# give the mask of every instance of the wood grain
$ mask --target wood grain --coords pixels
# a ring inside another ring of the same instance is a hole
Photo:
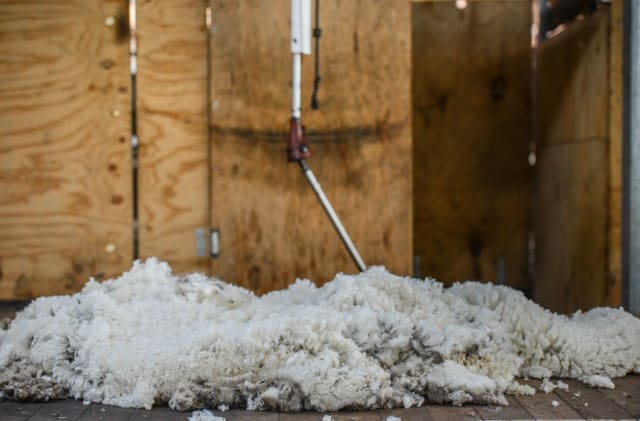
[[[5,401],[0,403],[0,416],[2,421],[25,421],[31,418],[42,408],[42,404],[23,402]]]
[[[595,14],[571,26],[559,35],[544,42],[536,52],[537,80],[536,129],[538,133],[537,190],[534,200],[534,218],[536,238],[536,278],[534,297],[540,304],[554,311],[569,312],[614,303],[613,292],[619,282],[611,276],[607,276],[609,241],[607,230],[610,201],[609,188],[609,133],[608,129],[609,91],[609,10],[605,7]]]
[[[115,16],[119,22],[126,18],[126,1],[33,1],[1,1],[0,6],[0,184],[0,299],[19,299],[78,291],[90,276],[106,277],[118,274],[128,267],[132,256],[129,141],[129,123],[128,42],[118,31],[118,25],[107,26],[103,23],[107,16]]]
[[[39,410],[31,417],[30,416],[29,421],[50,421],[53,419],[58,419],[70,421],[74,421],[78,419],[87,411],[89,407],[88,405],[84,405],[82,400],[58,400],[56,401],[49,402],[45,405],[41,405]]]
[[[540,382],[536,380],[519,380],[520,383],[528,385],[536,389],[536,394],[532,396],[515,396],[514,399],[535,419],[582,419],[581,415],[577,412],[559,396],[554,393],[544,393],[538,390]],[[552,405],[555,400],[558,406]]]
[[[577,412],[586,419],[623,419],[631,417],[631,414],[618,405],[615,400],[601,393],[598,389],[581,387],[578,381],[571,380],[564,381],[570,386],[568,391],[557,389],[554,392],[559,396]]]
[[[609,398],[615,401],[617,405],[624,409],[632,418],[640,418],[640,375],[633,375],[620,378],[613,379],[615,385],[615,389],[600,389],[600,392]]]
[[[124,408],[115,406],[99,404],[91,404],[78,419],[78,421],[128,421],[131,414],[133,413],[134,409],[130,408]]]
[[[212,226],[220,229],[220,257],[212,261],[213,274],[260,292],[285,287],[297,277],[307,277],[319,283],[332,279],[337,272],[357,272],[354,265],[297,166],[286,162],[285,145],[290,109],[289,1],[213,1],[212,64]],[[309,111],[312,80],[312,61],[305,58],[303,68],[303,121],[314,153],[308,162],[367,264],[384,265],[395,273],[408,274],[412,268],[411,211],[410,62],[409,3],[383,0],[366,1],[323,1],[320,13],[322,24],[320,110]]]
[[[129,416],[128,421],[188,421],[193,412],[181,412],[172,410],[167,407],[154,407],[152,411],[141,409],[135,409]],[[214,415],[223,417],[225,415],[217,411],[211,411]]]
[[[478,414],[485,420],[510,419],[528,419],[532,417],[519,402],[513,396],[506,396],[509,403],[509,406],[498,406],[486,405],[480,406],[478,405],[474,407]]]
[[[478,420],[482,419],[473,406],[466,406],[456,407],[440,405],[427,405],[426,407],[431,420],[436,421],[443,421],[455,419],[456,420]]]
[[[424,407],[415,407],[411,408],[386,409],[380,410],[380,413],[382,420],[387,420],[390,416],[394,416],[401,419],[403,421],[432,421],[432,420],[426,408]]]
[[[608,137],[609,85],[607,72],[609,60],[609,8],[602,8],[596,13],[581,21],[568,26],[566,30],[554,37],[545,40],[535,52],[537,74],[536,79],[536,125],[538,146],[543,147],[550,144],[579,142],[594,139],[604,139]]]
[[[209,271],[209,252],[205,248],[205,255],[198,256],[195,230],[199,228],[208,233],[208,198],[209,190],[207,141],[207,36],[205,24],[205,2],[201,0],[181,0],[168,2],[146,0],[138,2],[139,63],[138,68],[138,106],[140,153],[139,164],[140,258],[155,256],[170,263],[175,272]]]
[[[534,297],[539,304],[554,311],[563,312],[572,312],[580,309],[585,310],[604,304],[604,292],[606,287],[605,264],[606,182],[606,144],[604,140],[562,145],[542,149],[538,154],[538,189],[536,199],[536,278]]]
[[[530,288],[526,264],[530,198],[527,157],[529,144],[530,86],[530,28],[531,14],[529,1],[470,2],[465,10],[458,10],[449,2],[419,2],[412,6],[412,59],[414,203],[415,232],[414,239],[415,253],[421,257],[421,273],[448,283],[458,280],[472,279],[496,281],[499,258],[505,260],[506,284],[523,289]]]
[[[606,305],[615,306],[621,305],[622,297],[622,191],[623,118],[623,13],[624,5],[622,0],[613,0],[611,4],[609,55],[609,147],[608,151],[609,159],[608,209],[607,230],[608,234],[607,267],[607,280],[605,294]]]

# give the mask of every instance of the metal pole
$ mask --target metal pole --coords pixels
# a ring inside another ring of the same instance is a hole
[[[300,159],[299,162],[301,169],[308,181],[312,189],[320,202],[336,231],[340,237],[347,250],[361,272],[366,271],[366,266],[359,253],[337,215],[319,183],[311,170],[307,165],[304,159]]]
[[[299,120],[301,116],[301,54],[297,53],[293,53],[292,56],[292,108],[291,117]]]
[[[360,271],[366,271],[366,266],[316,178],[304,159],[310,154],[310,150],[304,139],[301,121],[301,70],[302,54],[310,54],[311,50],[310,41],[311,18],[310,0],[291,0],[291,41],[292,63],[292,81],[290,130],[287,149],[288,162],[298,161],[302,171],[323,208],[355,263]]]
[[[625,93],[624,104],[624,124],[623,155],[624,159],[623,202],[623,301],[625,308],[630,312],[640,316],[640,0],[626,0],[624,13],[625,17],[624,28],[624,89]]]

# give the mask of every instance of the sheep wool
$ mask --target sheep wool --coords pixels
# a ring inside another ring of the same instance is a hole
[[[640,320],[621,309],[599,308],[569,316],[558,315],[545,310],[512,288],[476,282],[459,283],[447,288],[431,279],[421,280],[393,275],[380,266],[356,275],[340,275],[320,288],[307,280],[298,280],[287,289],[258,296],[247,290],[201,274],[174,276],[166,263],[153,258],[137,263],[120,277],[100,283],[92,280],[76,295],[38,298],[21,312],[6,330],[0,330],[0,397],[24,400],[44,400],[69,397],[119,406],[148,408],[162,402],[177,410],[224,407],[282,411],[364,409],[420,406],[425,402],[463,404],[507,404],[504,394],[534,394],[535,389],[518,383],[517,376],[575,378],[597,386],[612,386],[610,378],[640,371]]]

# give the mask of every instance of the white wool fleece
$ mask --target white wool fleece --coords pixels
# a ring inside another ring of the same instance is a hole
[[[640,371],[640,320],[621,310],[600,308],[566,317],[548,312],[513,289],[474,282],[457,284],[445,290],[438,282],[396,276],[377,266],[355,276],[341,274],[320,289],[307,280],[299,280],[287,289],[258,297],[245,289],[199,274],[173,276],[168,265],[154,258],[136,264],[119,278],[101,283],[90,281],[78,295],[40,298],[24,309],[0,336],[0,394],[7,398],[35,400],[70,397],[121,406],[150,408],[157,403],[168,403],[173,409],[186,410],[221,406],[288,411],[409,407],[431,402],[507,404],[504,393],[534,393],[533,388],[516,383],[516,375],[544,378],[555,376],[575,378],[602,385],[609,378]]]

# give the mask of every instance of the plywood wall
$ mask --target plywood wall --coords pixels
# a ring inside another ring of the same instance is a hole
[[[284,141],[289,111],[289,1],[212,2],[214,19],[210,45],[205,24],[205,0],[170,1],[138,0],[138,89],[140,257],[155,256],[170,262],[176,272],[204,270],[261,292],[285,286],[301,275],[322,282],[341,271],[354,272],[355,268],[296,166],[285,162]],[[112,277],[129,267],[132,257],[132,209],[130,145],[130,97],[126,1],[33,1],[1,1],[2,37],[0,41],[1,100],[0,127],[0,300],[77,291],[89,276]],[[411,272],[411,154],[409,96],[409,1],[323,1],[321,110],[303,114],[314,156],[308,160],[368,264],[383,264],[399,274]],[[218,259],[198,255],[196,229],[207,233],[210,226],[221,229],[221,253]],[[304,73],[305,104],[310,96],[312,62],[307,58]]]
[[[530,139],[530,0],[470,2],[465,10],[458,10],[452,2],[415,2],[412,11],[412,78],[415,252],[420,259],[421,274],[434,277],[447,283],[458,280],[472,279],[498,281],[523,289],[531,287],[527,273],[527,250],[530,195],[527,157]],[[499,280],[499,266],[505,270]]]
[[[176,272],[208,271],[210,258],[206,246],[199,252],[197,243],[196,230],[202,230],[202,242],[206,240],[209,223],[208,203],[209,187],[208,173],[207,90],[207,31],[205,23],[205,0],[187,0],[171,1],[143,0],[138,2],[138,109],[140,149],[139,167],[140,257],[156,256],[168,262]]]
[[[78,290],[90,276],[107,277],[119,273],[130,265],[132,255],[129,142],[129,98],[127,38],[119,29],[126,18],[126,3],[115,1],[5,1],[0,3],[0,299],[23,299],[45,294],[57,294]]]
[[[535,199],[536,255],[536,279],[535,298],[543,305],[557,311],[568,312],[600,305],[615,305],[620,303],[620,226],[621,82],[619,76],[611,77],[620,71],[621,45],[621,3],[615,5],[614,20],[609,7],[603,7],[595,14],[568,27],[566,31],[542,43],[536,54],[537,70],[536,82],[538,147],[537,192]]]
[[[285,145],[290,109],[289,1],[241,1],[213,1],[211,96],[212,106],[212,226],[220,229],[220,256],[212,261],[212,273],[261,292],[286,286],[297,277],[308,277],[320,283],[333,278],[337,272],[357,272],[355,267],[296,165],[286,163]],[[411,225],[410,42],[410,3],[406,1],[381,0],[353,1],[327,0],[322,2],[320,14],[322,28],[320,110],[309,111],[313,62],[306,57],[303,67],[303,119],[314,154],[308,161],[368,265],[386,265],[392,272],[410,274],[412,244]]]

